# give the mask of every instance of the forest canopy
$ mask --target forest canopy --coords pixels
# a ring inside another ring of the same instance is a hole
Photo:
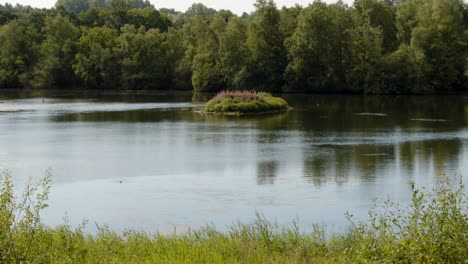
[[[317,0],[305,7],[299,6],[278,8],[272,0],[256,0],[254,13],[237,15],[228,10],[215,10],[196,2],[185,12],[162,8],[158,10],[147,0],[58,0],[54,8],[40,9],[18,5],[0,5],[0,88],[48,88],[69,89],[77,87],[92,89],[174,89],[215,92],[227,89],[244,89],[271,92],[347,92],[373,94],[406,94],[462,91],[467,89],[468,69],[468,8],[462,0],[356,0],[350,7],[341,1],[330,5]]]

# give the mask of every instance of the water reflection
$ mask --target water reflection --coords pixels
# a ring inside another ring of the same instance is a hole
[[[351,145],[344,147],[339,147],[321,154],[322,155],[309,155],[304,158],[304,177],[316,186],[320,186],[330,181],[340,184],[348,181],[350,177],[358,177],[354,180],[370,182],[383,177],[392,177],[396,175],[405,175],[408,181],[415,177],[430,177],[443,174],[456,175],[463,173],[460,163],[463,150],[463,144],[461,140],[449,140],[422,141],[397,143],[393,145],[383,145],[379,146],[371,145]]]
[[[304,165],[303,163],[304,169],[303,167],[304,176],[307,180],[309,182],[319,187],[324,184],[331,179],[336,175],[332,169],[333,162],[329,159],[322,156],[312,158],[308,159],[304,159]]]
[[[365,96],[335,96],[331,95],[313,96],[305,96],[285,95],[285,97],[297,111],[293,112],[296,118],[304,122],[297,122],[295,127],[302,126],[309,130],[329,130],[333,131],[355,129],[359,131],[366,131],[379,129],[386,130],[399,127],[404,131],[411,131],[415,129],[421,130],[426,129],[451,130],[464,127],[468,124],[464,114],[467,100],[460,96],[419,96],[393,97]],[[447,120],[447,122],[423,122],[413,119],[434,119]],[[357,115],[360,113],[374,113],[387,114],[383,116]]]
[[[262,161],[257,164],[257,184],[262,185],[274,184],[278,171],[278,162],[274,160],[272,161]]]

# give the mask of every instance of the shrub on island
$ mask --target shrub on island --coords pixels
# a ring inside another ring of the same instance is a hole
[[[204,111],[208,113],[231,114],[263,113],[285,111],[289,109],[288,103],[284,99],[277,97],[273,97],[270,93],[251,91],[223,91],[218,94],[206,104]]]

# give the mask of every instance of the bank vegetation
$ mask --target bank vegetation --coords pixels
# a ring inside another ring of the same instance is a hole
[[[312,232],[302,232],[295,221],[289,226],[281,226],[267,220],[260,216],[254,223],[233,225],[227,232],[221,232],[210,226],[181,234],[165,235],[148,233],[132,230],[117,233],[104,226],[99,227],[99,231],[94,235],[86,233],[83,226],[73,227],[66,223],[57,227],[48,227],[41,222],[40,213],[47,205],[47,201],[50,190],[50,174],[40,181],[29,183],[22,194],[15,194],[11,176],[7,173],[2,173],[0,181],[0,263],[466,263],[468,255],[468,201],[465,188],[462,183],[454,183],[445,177],[441,178],[434,189],[429,191],[410,184],[412,195],[411,202],[405,206],[389,201],[376,203],[369,211],[367,220],[357,221],[349,214],[350,227],[347,231],[339,233],[331,233],[316,225]]]

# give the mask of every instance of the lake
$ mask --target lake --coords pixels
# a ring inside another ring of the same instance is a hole
[[[287,224],[297,218],[303,231],[310,230],[315,223],[338,228],[345,227],[348,223],[343,213],[349,211],[360,219],[365,218],[373,197],[383,199],[389,197],[404,204],[410,200],[409,181],[414,180],[418,186],[433,187],[442,173],[452,177],[462,176],[467,182],[468,162],[468,96],[419,96],[283,95],[295,110],[285,113],[242,117],[206,116],[193,112],[210,96],[181,92],[110,92],[100,93],[88,91],[1,91],[0,96],[0,168],[9,170],[19,190],[28,177],[41,178],[48,167],[54,172],[49,207],[43,213],[44,223],[53,226],[63,223],[65,216],[72,225],[78,225],[84,218],[89,221],[87,231],[96,232],[96,222],[118,231],[128,228],[169,233],[212,224],[221,230],[238,221],[248,223],[254,220],[257,212],[281,224]]]

